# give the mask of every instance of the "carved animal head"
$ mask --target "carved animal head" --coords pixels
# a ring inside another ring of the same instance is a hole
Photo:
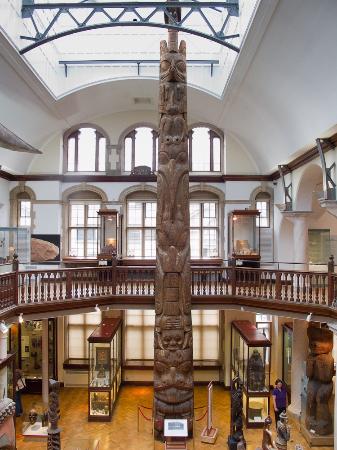
[[[160,48],[160,81],[167,81],[186,82],[186,45],[184,41],[181,41],[179,48],[179,52],[170,51],[166,41],[161,41]]]
[[[326,354],[331,352],[333,347],[333,333],[326,328],[319,328],[315,326],[309,326],[307,330],[307,334],[309,339],[309,345],[311,353],[315,355]]]

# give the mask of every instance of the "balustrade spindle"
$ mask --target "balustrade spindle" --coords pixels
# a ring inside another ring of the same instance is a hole
[[[326,299],[326,276],[324,275],[322,275],[322,291],[321,289],[322,295],[322,300],[321,304],[325,305],[327,304]]]
[[[309,303],[312,303],[313,302],[312,295],[312,274],[309,274],[308,278],[309,284]]]

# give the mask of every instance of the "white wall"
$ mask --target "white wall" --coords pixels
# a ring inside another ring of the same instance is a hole
[[[9,218],[10,214],[9,201],[9,189],[10,183],[6,180],[0,179],[0,227],[9,226]]]

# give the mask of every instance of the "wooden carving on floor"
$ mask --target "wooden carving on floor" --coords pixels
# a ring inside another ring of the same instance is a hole
[[[59,396],[60,382],[50,379],[49,382],[49,399],[48,420],[50,425],[48,429],[48,433],[47,450],[60,450],[61,448],[60,430],[58,426],[58,422],[60,413],[59,408]]]
[[[240,377],[236,376],[231,382],[231,413],[230,434],[228,437],[228,446],[230,450],[236,450],[239,448],[246,449],[246,442],[244,438],[243,427],[243,383]]]
[[[169,29],[168,42],[162,41],[160,45],[160,92],[159,101],[160,123],[157,187],[157,231],[155,305],[154,358],[154,426],[156,438],[163,438],[164,418],[187,418],[190,436],[193,429],[193,357],[191,311],[190,276],[189,200],[189,176],[186,115],[187,111],[186,70],[186,44],[182,40],[178,48],[178,32]],[[180,14],[179,8],[170,8],[171,14]]]

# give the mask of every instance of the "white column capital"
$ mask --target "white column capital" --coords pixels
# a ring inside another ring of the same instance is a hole
[[[312,213],[312,211],[284,211],[283,213],[282,211],[282,215],[293,223],[300,222],[298,221],[305,222],[306,222],[308,218]]]

